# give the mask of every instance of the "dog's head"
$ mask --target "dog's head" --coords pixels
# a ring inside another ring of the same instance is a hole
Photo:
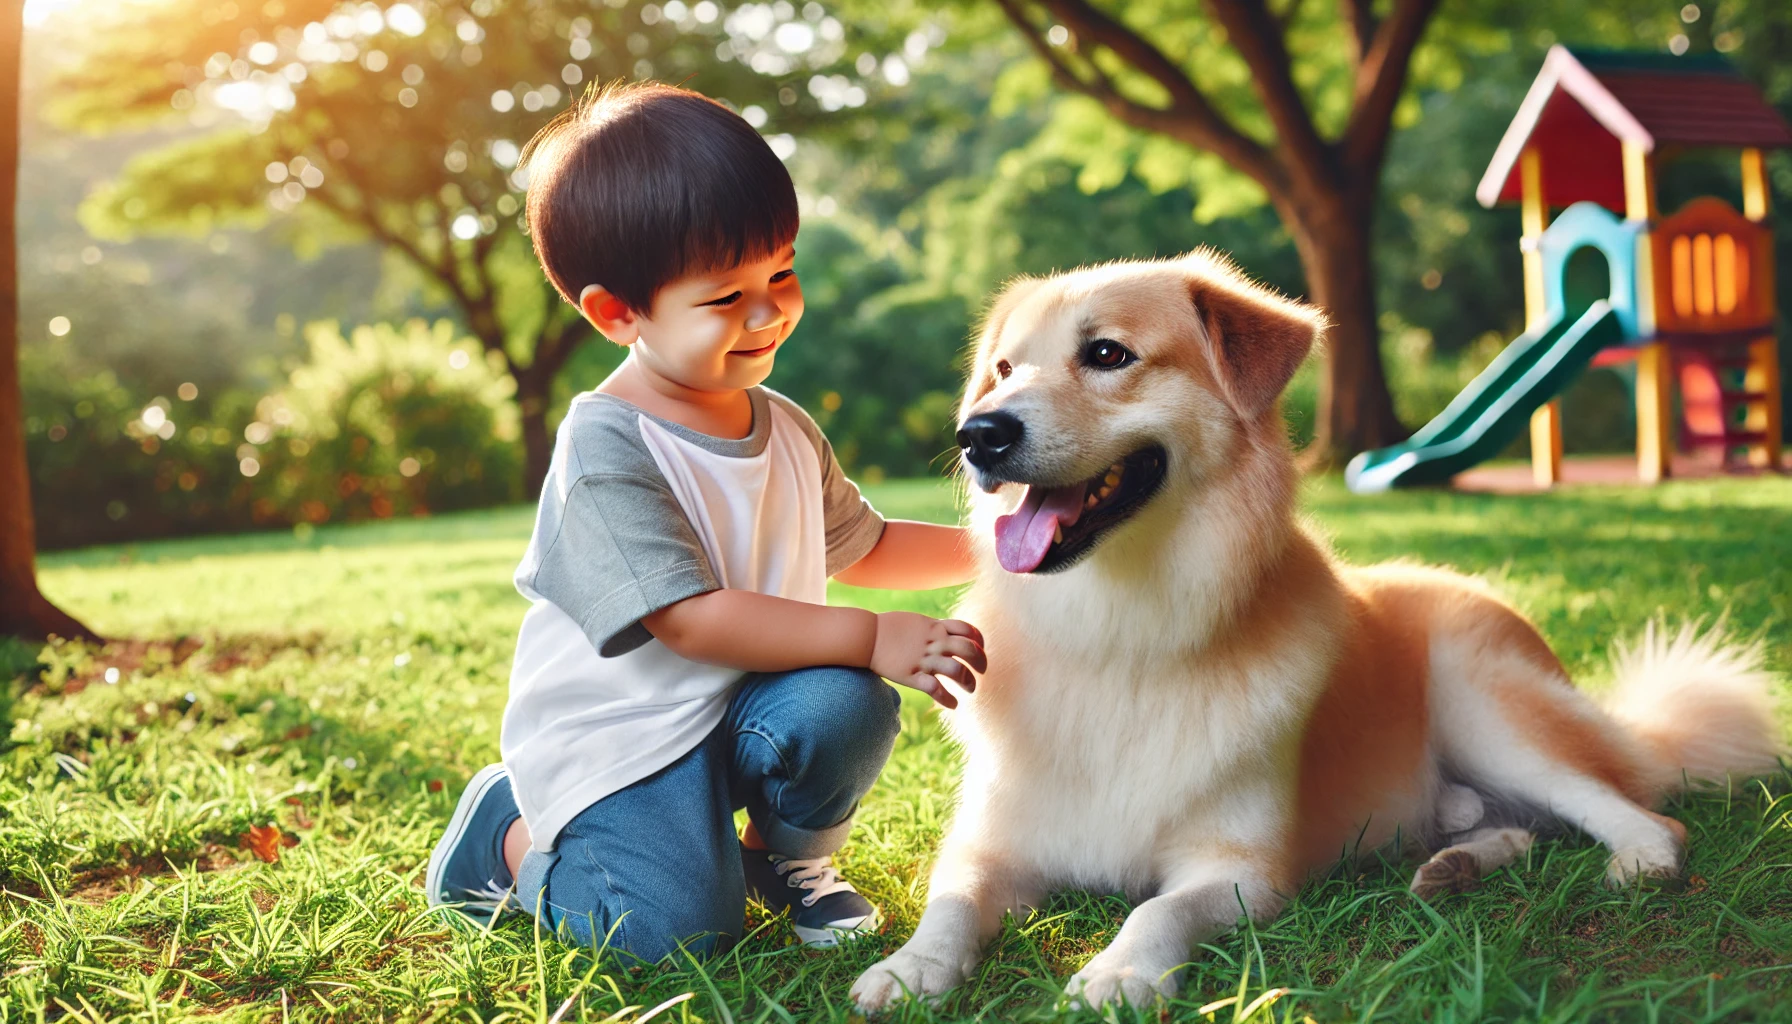
[[[979,510],[994,502],[1011,511],[993,520],[994,550],[1001,565],[1012,573],[1053,572],[1074,564],[1157,500],[1173,500],[1221,474],[1243,449],[1267,444],[1287,448],[1276,400],[1324,326],[1323,314],[1252,283],[1222,256],[1199,250],[1175,260],[1110,264],[1012,284],[994,301],[980,336],[961,409],[957,437],[966,471],[979,492]]]

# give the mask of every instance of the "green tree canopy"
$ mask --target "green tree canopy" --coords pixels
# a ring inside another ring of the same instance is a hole
[[[343,241],[374,239],[449,301],[488,350],[501,354],[517,382],[531,491],[544,476],[551,444],[545,417],[553,378],[592,333],[574,309],[559,300],[535,266],[520,215],[525,178],[516,165],[521,146],[578,91],[594,82],[644,77],[684,83],[735,105],[770,133],[864,97],[845,77],[821,75],[845,56],[844,28],[818,5],[748,4],[726,10],[711,1],[653,3],[572,0],[413,0],[385,5],[334,0],[271,0],[265,3],[164,0],[101,8],[84,52],[59,76],[55,115],[63,124],[101,132],[186,118],[192,134],[133,161],[118,180],[89,199],[84,220],[96,234],[120,238],[143,232],[208,232],[223,225],[258,225],[279,217],[297,244],[318,249]],[[787,153],[793,144],[782,132],[772,142]]]

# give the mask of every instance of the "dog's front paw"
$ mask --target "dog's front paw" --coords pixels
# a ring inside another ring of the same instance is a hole
[[[1074,1005],[1095,1009],[1123,1001],[1132,1007],[1146,1007],[1175,994],[1180,984],[1176,968],[1164,969],[1153,966],[1123,963],[1118,958],[1110,959],[1104,954],[1099,955],[1074,975],[1066,985],[1066,992]]]
[[[954,958],[942,959],[913,952],[906,945],[888,958],[872,966],[851,986],[850,995],[862,1012],[874,1013],[903,998],[930,998],[944,993],[960,984],[968,975],[967,969]]]
[[[1615,850],[1608,863],[1606,878],[1612,888],[1625,888],[1635,884],[1672,890],[1683,884],[1680,878],[1680,852],[1676,847],[1669,845],[1644,845]]]

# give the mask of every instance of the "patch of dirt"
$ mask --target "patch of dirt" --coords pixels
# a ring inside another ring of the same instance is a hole
[[[63,896],[68,899],[92,905],[102,905],[122,895],[130,894],[137,886],[138,880],[145,872],[143,866],[134,864],[109,866],[83,873],[75,878]]]
[[[1719,940],[1717,947],[1718,951],[1744,969],[1754,969],[1778,965],[1784,962],[1782,958],[1755,944],[1744,936],[1733,933]]]
[[[19,933],[23,944],[35,956],[39,956],[43,953],[44,939],[41,929],[35,924],[27,920],[20,925]]]
[[[242,667],[259,667],[283,651],[296,650],[313,657],[324,644],[320,633],[297,636],[241,634],[218,637],[183,636],[170,640],[119,639],[75,657],[61,681],[42,680],[26,691],[30,696],[69,695],[80,693],[89,686],[109,681],[122,682],[139,673],[153,673],[193,663],[194,667],[218,674]]]
[[[10,896],[16,896],[36,900],[42,900],[46,895],[43,890],[35,881],[21,877],[13,876],[0,879],[0,899]]]
[[[212,873],[236,869],[244,864],[228,848],[216,843],[208,843],[197,856],[182,857],[173,862],[161,855],[140,856],[125,848],[122,863],[111,864],[75,874],[64,894],[66,898],[92,905],[104,904],[117,897],[134,891],[142,878],[172,873],[176,870]],[[34,896],[41,898],[43,893],[37,892]]]

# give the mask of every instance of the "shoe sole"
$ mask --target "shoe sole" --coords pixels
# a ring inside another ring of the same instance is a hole
[[[462,911],[458,902],[443,900],[440,896],[441,871],[448,854],[464,835],[473,810],[482,802],[490,788],[507,775],[504,766],[500,763],[488,766],[477,773],[470,781],[460,800],[443,836],[432,850],[426,873],[426,896],[429,907],[449,906],[469,920],[475,916]]]
[[[858,919],[843,919],[818,928],[806,927],[792,922],[792,927],[804,946],[808,948],[833,948],[844,942],[853,942],[876,934],[881,922],[881,914],[874,912]]]

